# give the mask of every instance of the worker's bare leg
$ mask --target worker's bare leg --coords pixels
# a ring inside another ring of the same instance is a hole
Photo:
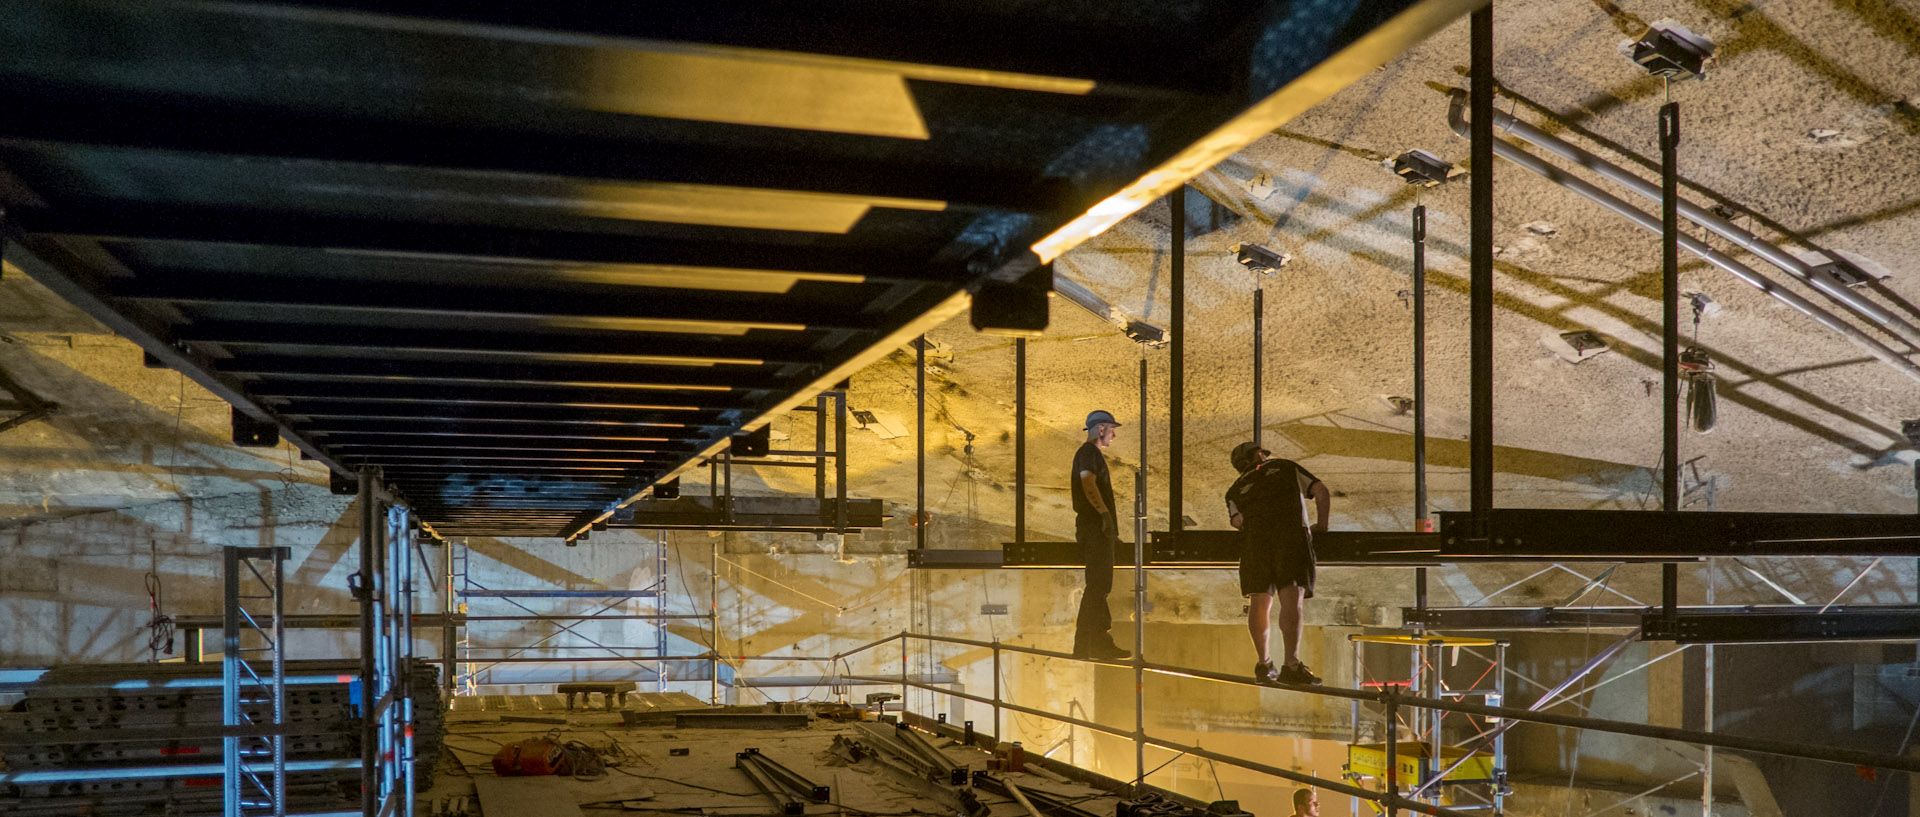
[[[1257,593],[1249,596],[1248,615],[1248,624],[1250,633],[1257,655],[1258,661],[1264,664],[1271,663],[1269,640],[1271,625],[1271,610],[1274,596],[1264,593]]]
[[[1283,640],[1283,659],[1281,666],[1292,665],[1299,662],[1298,648],[1303,632],[1303,626],[1301,610],[1305,595],[1305,588],[1295,585],[1277,588],[1280,601],[1279,623]],[[1265,636],[1264,631],[1257,639],[1264,644]],[[1266,651],[1262,648],[1263,658]]]

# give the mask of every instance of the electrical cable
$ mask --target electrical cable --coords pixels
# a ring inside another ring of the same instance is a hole
[[[172,655],[174,651],[175,622],[171,617],[161,612],[163,596],[162,582],[157,572],[157,541],[150,540],[151,570],[145,574],[144,585],[150,600],[150,621],[145,625],[148,630],[148,646],[151,662],[158,663],[160,653]]]

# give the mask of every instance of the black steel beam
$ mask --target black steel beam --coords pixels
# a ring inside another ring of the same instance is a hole
[[[1180,185],[1168,197],[1171,219],[1169,243],[1171,320],[1170,324],[1169,439],[1168,493],[1169,535],[1176,543],[1184,526],[1183,504],[1184,496],[1185,370],[1184,365],[1186,345],[1185,284],[1186,262],[1186,185]],[[1146,417],[1140,418],[1143,429]]]
[[[1494,306],[1493,265],[1494,220],[1494,178],[1492,113],[1495,81],[1493,62],[1493,11],[1491,3],[1471,12],[1470,39],[1471,72],[1470,81],[1471,128],[1470,163],[1470,228],[1469,255],[1470,301],[1469,305],[1470,409],[1469,453],[1470,463],[1470,511],[1479,516],[1492,509],[1494,488],[1493,397],[1493,328]]]
[[[302,113],[280,109],[247,110],[170,97],[118,95],[87,89],[11,83],[0,97],[0,106],[15,114],[0,120],[0,140],[166,151],[266,162],[309,161],[376,165],[460,174],[485,173],[521,174],[616,183],[700,185],[944,203],[953,207],[1036,213],[1053,212],[1074,204],[1065,186],[1042,184],[1029,173],[918,162],[883,162],[870,155],[856,160],[795,156],[765,146],[741,147],[663,142],[649,139],[642,124],[625,128],[617,139],[421,121],[404,122],[353,118],[337,112]]]
[[[371,353],[389,356],[449,357],[464,360],[486,357],[528,358],[589,363],[641,363],[684,360],[691,363],[792,364],[820,364],[826,356],[809,346],[768,340],[754,341],[672,334],[617,332],[584,333],[474,332],[386,328],[368,328],[345,334],[336,327],[285,326],[280,324],[212,321],[186,325],[172,334],[176,342],[216,344],[230,348],[260,348],[314,354],[347,356]]]
[[[781,388],[790,380],[766,370],[738,367],[686,367],[622,364],[479,363],[452,361],[399,360],[374,357],[349,359],[290,355],[248,355],[217,361],[220,372],[245,377],[344,379],[373,379],[383,381],[447,382],[569,385],[578,387],[643,385],[670,388],[747,390]]]
[[[615,415],[627,412],[685,412],[709,418],[721,411],[751,408],[755,404],[737,395],[721,392],[670,388],[533,387],[506,385],[433,385],[412,383],[342,382],[330,383],[317,380],[270,380],[251,383],[246,391],[259,399],[293,401],[286,409],[288,415],[298,415],[301,404],[325,405],[340,400],[391,402],[397,406],[406,403],[421,403],[436,411],[466,410],[467,406],[508,407],[518,413],[529,407],[591,410]]]
[[[885,504],[878,499],[848,500],[842,505],[834,499],[819,500],[809,497],[771,497],[737,496],[731,498],[731,508],[724,507],[727,498],[683,497],[672,500],[639,500],[619,509],[606,521],[609,526],[618,528],[719,530],[768,527],[821,529],[830,530],[835,526],[820,525],[821,520],[831,515],[837,519],[841,508],[845,510],[846,526],[850,528],[872,528],[881,526],[886,518]]]
[[[361,418],[352,420],[334,419],[295,421],[296,429],[317,439],[347,435],[363,437],[383,436],[430,437],[512,437],[558,439],[624,440],[694,440],[706,437],[702,429],[662,425],[618,424],[583,425],[475,420],[441,420],[411,421],[388,418]]]
[[[351,463],[376,465],[416,463],[438,463],[450,465],[486,467],[538,466],[584,468],[596,466],[628,468],[639,465],[656,465],[683,459],[682,455],[650,452],[630,455],[612,456],[610,451],[606,456],[570,455],[538,455],[518,456],[482,451],[467,453],[457,448],[441,453],[374,453],[352,452],[341,454],[340,460]]]
[[[610,325],[656,322],[687,326],[679,331],[701,335],[724,327],[772,331],[831,330],[858,332],[881,329],[880,318],[826,305],[797,309],[792,299],[742,295],[688,297],[688,291],[654,287],[612,287],[587,295],[541,289],[467,288],[392,283],[355,287],[327,281],[224,274],[177,278],[139,279],[109,285],[105,295],[118,301],[230,306],[290,312],[285,322],[298,325],[300,317],[319,311],[465,317],[486,321],[600,320]]]
[[[1682,606],[1669,613],[1661,607],[1499,607],[1403,608],[1403,623],[1423,625],[1427,630],[1460,631],[1627,629],[1640,631],[1642,640],[1702,644],[1861,640],[1913,640],[1920,637],[1920,605],[1864,605],[1825,608],[1809,605],[1766,605],[1762,606]]]
[[[1479,557],[1550,560],[1605,557],[1686,559],[1716,556],[1873,556],[1920,555],[1920,515],[1888,515],[1590,510],[1495,509],[1486,514],[1486,538],[1474,538],[1469,513],[1440,512],[1440,554],[1443,561]]]
[[[1573,608],[1537,607],[1429,607],[1402,608],[1402,622],[1409,626],[1418,624],[1430,631],[1440,630],[1447,631],[1610,628],[1633,629],[1641,626],[1646,608],[1609,607],[1605,608],[1583,607]]]
[[[504,404],[497,405],[469,402],[445,402],[425,400],[397,401],[309,398],[273,398],[280,414],[304,429],[405,427],[409,424],[436,425],[481,428],[494,425],[534,424],[559,430],[592,433],[602,430],[644,429],[666,435],[705,435],[705,429],[724,427],[718,412],[686,410],[662,411],[581,406]]]
[[[1820,609],[1816,607],[1788,608],[1754,607],[1737,609],[1696,611],[1684,608],[1670,616],[1663,611],[1648,611],[1641,624],[1643,639],[1705,644],[1726,643],[1805,642],[1896,640],[1910,642],[1920,638],[1920,605],[1874,605]]]
[[[1438,534],[1376,532],[1333,531],[1315,536],[1316,561],[1322,565],[1413,565],[1437,563]],[[1237,530],[1182,530],[1177,540],[1164,531],[1151,531],[1145,552],[1146,565],[1157,568],[1231,568],[1237,566],[1244,535]],[[1003,544],[1003,564],[1008,567],[1065,567],[1085,565],[1073,542],[1029,542]],[[1116,543],[1116,558],[1131,563],[1133,544]]]
[[[640,443],[617,441],[560,440],[536,438],[456,438],[436,437],[409,441],[404,438],[378,437],[372,438],[337,435],[327,438],[326,449],[342,456],[350,456],[349,452],[371,452],[420,453],[441,452],[460,454],[464,452],[480,452],[479,456],[493,456],[492,452],[534,452],[653,455],[690,454],[695,446],[686,442],[664,441],[657,443]]]
[[[806,273],[810,280],[833,282],[961,283],[962,271],[930,266],[924,255],[885,248],[839,248],[751,242],[707,241],[488,226],[478,227],[316,215],[280,216],[256,211],[182,207],[163,209],[127,201],[97,208],[71,207],[58,210],[19,208],[9,211],[9,223],[23,233],[103,241],[166,241],[325,250],[399,261],[414,260],[464,264],[511,261],[514,268],[537,277],[550,264],[552,269],[642,267],[711,268],[719,264],[724,271],[762,271],[777,278]]]
[[[1211,41],[1191,37],[1193,28],[1223,37],[1246,20],[1217,12],[1181,27],[1186,17],[1127,14],[1058,14],[1026,27],[1012,25],[1007,15],[966,5],[917,9],[911,26],[898,24],[899,6],[867,0],[803,9],[752,3],[716,3],[681,0],[652,4],[645,16],[581,1],[548,4],[537,10],[484,4],[449,5],[431,0],[302,0],[292,4],[325,11],[320,19],[373,31],[416,31],[415,17],[436,18],[439,32],[477,39],[524,39],[531,32],[565,32],[568,40],[599,49],[637,50],[662,49],[718,56],[744,56],[731,48],[805,53],[812,65],[900,72],[913,77],[1022,88],[1078,90],[1083,83],[1102,93],[1155,99],[1224,93],[1232,88],[1237,66],[1223,53],[1201,62],[1193,52]],[[278,17],[257,3],[222,0],[202,5],[232,15]],[[1269,10],[1249,3],[1245,17],[1263,21]],[[1020,77],[999,80],[999,72]]]

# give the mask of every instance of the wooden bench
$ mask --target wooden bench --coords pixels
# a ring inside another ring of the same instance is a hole
[[[576,694],[583,709],[590,701],[589,695],[598,691],[605,696],[606,707],[609,711],[625,708],[625,694],[638,691],[636,685],[631,682],[581,682],[556,684],[556,693],[565,696],[568,710],[575,709]]]

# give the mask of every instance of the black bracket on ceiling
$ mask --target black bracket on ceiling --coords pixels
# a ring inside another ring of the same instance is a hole
[[[253,418],[234,407],[231,411],[231,441],[237,446],[245,448],[267,448],[276,447],[280,441],[279,430],[275,422]]]
[[[1042,264],[1011,282],[988,280],[982,283],[972,302],[970,317],[973,328],[982,333],[1014,337],[1037,338],[1047,329],[1049,318],[1049,303],[1054,287],[1053,264]]]
[[[359,488],[358,479],[350,476],[344,475],[336,471],[329,470],[329,490],[332,495],[357,495]]]
[[[770,448],[770,426],[764,426],[756,430],[735,434],[731,438],[731,454],[735,456],[746,457],[766,456]]]

